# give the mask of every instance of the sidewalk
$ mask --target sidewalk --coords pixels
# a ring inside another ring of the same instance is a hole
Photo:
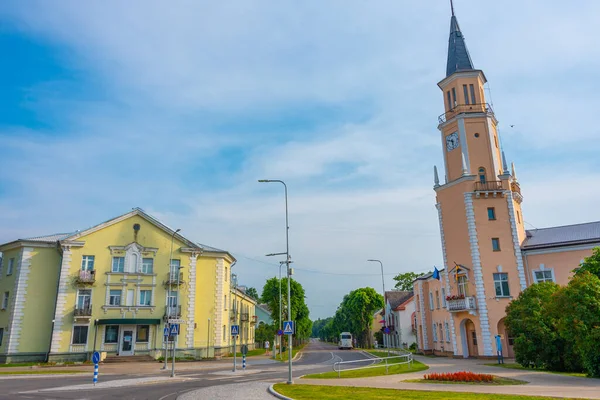
[[[511,394],[574,398],[600,399],[600,379],[577,377],[541,372],[522,370],[514,370],[482,365],[487,361],[467,359],[434,358],[415,356],[415,359],[429,366],[430,370],[412,373],[364,378],[330,379],[296,379],[295,384],[383,388],[413,390],[464,392],[499,394]],[[503,377],[517,379],[529,382],[529,384],[523,385],[490,386],[450,384],[428,384],[401,382],[405,380],[423,378],[423,374],[435,372],[454,372],[465,370],[480,373],[492,374]]]

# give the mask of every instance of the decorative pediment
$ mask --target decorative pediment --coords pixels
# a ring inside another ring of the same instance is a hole
[[[111,250],[111,255],[116,256],[122,256],[129,253],[135,253],[143,255],[153,254],[155,257],[158,251],[158,248],[153,248],[141,246],[139,243],[133,242],[125,246],[109,246],[110,252]]]

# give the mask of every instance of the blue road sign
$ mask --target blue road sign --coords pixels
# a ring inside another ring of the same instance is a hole
[[[239,325],[232,325],[231,328],[231,336],[235,336],[239,335]]]
[[[289,335],[293,335],[294,333],[294,321],[284,321],[283,328],[284,326],[283,333]]]
[[[385,327],[384,329],[384,333],[387,334],[391,333],[390,332],[390,328],[389,327]]]
[[[170,327],[170,335],[174,336],[175,335],[179,335],[179,325],[177,324],[172,324]]]
[[[283,329],[282,331],[281,329],[277,331],[277,335],[280,336],[284,335],[283,334]]]
[[[92,361],[94,364],[98,364],[100,361],[100,353],[96,351],[96,352],[93,353],[92,357]]]
[[[165,336],[169,336],[169,327],[167,326],[165,326],[163,331],[163,335]]]

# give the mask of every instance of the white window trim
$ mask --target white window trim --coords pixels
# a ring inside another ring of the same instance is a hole
[[[442,304],[442,308],[446,308],[447,306],[446,297],[445,288],[441,288]]]
[[[10,293],[9,291],[5,291],[4,293],[3,291],[1,308],[2,310],[6,310],[9,308],[10,302]],[[8,297],[7,295],[8,293]]]
[[[138,297],[138,306],[146,307],[150,307],[153,306],[152,301],[153,296],[152,289],[148,289],[146,288],[142,289],[138,288],[137,299]],[[148,305],[144,304],[140,304],[142,299],[141,292],[143,291],[150,291],[150,304]]]
[[[508,273],[496,272],[492,276],[494,284],[494,289],[495,297],[498,298],[512,298],[512,295],[510,295],[510,282],[508,278]],[[496,282],[497,282],[493,276],[497,274],[502,275],[506,275],[507,279],[506,281],[499,280],[502,288],[502,282],[507,282],[508,290],[509,294],[496,295],[496,289],[495,291]]]
[[[430,307],[430,311],[433,311],[434,309],[433,294],[430,290],[429,292],[429,299]]]
[[[121,289],[109,289],[109,300],[107,305],[109,306],[116,307],[121,307],[123,304],[123,294]],[[119,304],[110,304],[110,299],[112,296],[110,292],[112,291],[118,291],[120,292],[120,296],[119,300],[120,300]]]
[[[86,350],[89,342],[90,329],[90,325],[88,324],[74,324],[72,328],[70,344],[72,346],[85,346]],[[88,328],[88,331],[86,337],[86,343],[82,344],[81,343],[77,344],[74,344],[73,341],[74,337],[74,333],[75,327],[82,327],[80,326],[84,326]]]
[[[140,272],[144,274],[154,274],[154,258],[148,257],[143,257],[140,269]],[[144,264],[145,266],[144,260],[152,260],[152,271],[150,272],[144,272]]]
[[[437,342],[438,341],[437,324],[435,322],[433,323],[432,324],[433,338],[433,342]]]
[[[554,268],[546,268],[545,269],[544,264],[540,264],[540,269],[536,270],[533,270],[532,273],[533,280],[535,283],[539,283],[538,281],[535,273],[538,272],[544,272],[549,271],[551,272],[552,280],[555,284],[556,282],[556,280],[554,272]]]
[[[445,322],[444,325],[446,336],[446,342],[450,343],[450,332],[449,323],[447,322]]]
[[[14,270],[14,268],[15,258],[10,258],[8,261],[7,271],[6,272],[6,276],[9,276],[13,274]]]
[[[125,257],[123,256],[113,256],[111,260],[111,273],[124,273],[126,272],[125,267]],[[123,259],[123,271],[115,271],[114,268],[114,260],[118,258]]]
[[[76,305],[74,306],[78,307],[79,303],[79,298],[81,291],[87,291],[89,290],[90,294],[90,306],[92,306],[92,303],[93,293],[91,288],[89,289],[77,289],[76,300]]]

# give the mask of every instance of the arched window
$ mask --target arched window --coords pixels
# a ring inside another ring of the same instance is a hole
[[[478,171],[479,175],[479,179],[480,183],[486,183],[486,179],[485,168],[481,167],[480,167]]]

